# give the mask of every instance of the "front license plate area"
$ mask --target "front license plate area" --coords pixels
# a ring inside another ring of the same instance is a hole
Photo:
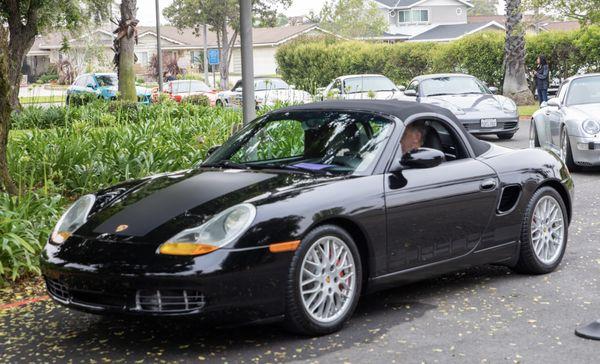
[[[497,120],[493,118],[487,118],[485,119],[481,119],[480,122],[482,124],[480,124],[482,128],[489,128],[496,127],[497,125]]]

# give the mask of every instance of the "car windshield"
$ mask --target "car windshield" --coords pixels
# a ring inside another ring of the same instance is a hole
[[[253,122],[231,138],[205,161],[204,166],[220,166],[251,169],[270,168],[294,170],[309,173],[351,173],[360,175],[369,174],[375,164],[393,129],[393,123],[384,117],[367,113],[331,111],[305,111],[299,112],[277,113],[266,116]]]
[[[180,93],[201,92],[209,92],[211,91],[210,87],[205,84],[204,82],[196,80],[188,80],[182,81],[172,82],[171,87],[173,93]]]
[[[348,78],[344,80],[344,88],[346,93],[356,93],[372,91],[395,91],[396,87],[391,80],[386,77],[380,76],[364,76],[362,77],[358,77]]]
[[[260,91],[278,89],[289,89],[290,87],[286,82],[280,79],[259,79],[254,81],[255,89],[256,91]]]
[[[585,77],[572,80],[569,89],[566,100],[566,105],[588,104],[593,103],[600,103],[600,76],[595,76],[591,77]]]
[[[473,77],[455,76],[456,77],[449,76],[451,77],[439,77],[428,79],[424,79],[420,84],[420,89],[423,96],[447,95],[464,94],[489,94],[491,93],[480,81]]]
[[[117,86],[118,84],[118,79],[116,75],[96,75],[96,79],[99,86],[102,87],[113,86]]]

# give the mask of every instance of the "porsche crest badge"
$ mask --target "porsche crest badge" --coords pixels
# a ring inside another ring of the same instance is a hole
[[[117,226],[115,230],[116,233],[121,232],[127,229],[128,227],[128,225],[123,224],[118,226]]]

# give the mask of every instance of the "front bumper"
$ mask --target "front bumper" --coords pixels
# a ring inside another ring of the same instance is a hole
[[[472,134],[479,135],[487,134],[508,133],[515,133],[519,129],[518,117],[512,118],[496,118],[497,123],[497,127],[481,127],[481,118],[473,119],[463,119],[459,118],[459,120],[463,125],[468,132]]]
[[[586,167],[600,166],[600,138],[593,138],[574,136],[570,136],[570,140],[571,150],[573,156],[573,160],[575,164]]]
[[[65,255],[59,247],[47,243],[40,260],[43,275],[46,281],[49,295],[57,302],[68,307],[87,312],[102,314],[125,314],[159,316],[185,316],[194,315],[226,322],[253,321],[283,315],[284,309],[285,286],[293,252],[270,254],[268,247],[241,250],[220,249],[204,256],[191,257],[160,256],[153,253],[141,254],[128,264],[124,262],[134,249],[136,244],[120,243],[121,253],[109,246],[110,254],[103,254],[98,249],[98,255],[80,254],[82,259],[64,260]],[[79,239],[82,245],[110,245],[110,243]],[[106,262],[104,257],[113,255],[112,259]]]

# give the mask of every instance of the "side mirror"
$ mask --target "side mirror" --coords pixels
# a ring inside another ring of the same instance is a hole
[[[497,94],[499,90],[498,89],[498,88],[494,86],[490,86],[492,87],[489,87],[490,92],[492,92],[492,94]]]
[[[431,168],[440,165],[445,159],[444,153],[436,149],[426,148],[421,148],[405,154],[402,158],[400,162],[401,166],[405,168]]]
[[[407,89],[409,90],[404,90],[404,95],[407,96],[412,97],[416,97],[417,95],[417,94],[416,90],[412,89]]]
[[[234,91],[237,92],[242,92],[242,87],[237,87],[239,88],[235,88]]]
[[[405,91],[406,89],[407,88],[403,85],[396,85],[397,88],[401,91]]]
[[[221,147],[221,145],[216,145],[211,147],[210,147],[207,152],[206,157],[208,157],[214,153],[215,151]]]
[[[549,99],[546,103],[547,106],[560,108],[561,106],[560,102],[558,98],[554,97],[554,98]]]
[[[86,84],[88,85],[86,86],[87,88],[96,89],[96,85],[91,83],[88,83],[90,84]]]

